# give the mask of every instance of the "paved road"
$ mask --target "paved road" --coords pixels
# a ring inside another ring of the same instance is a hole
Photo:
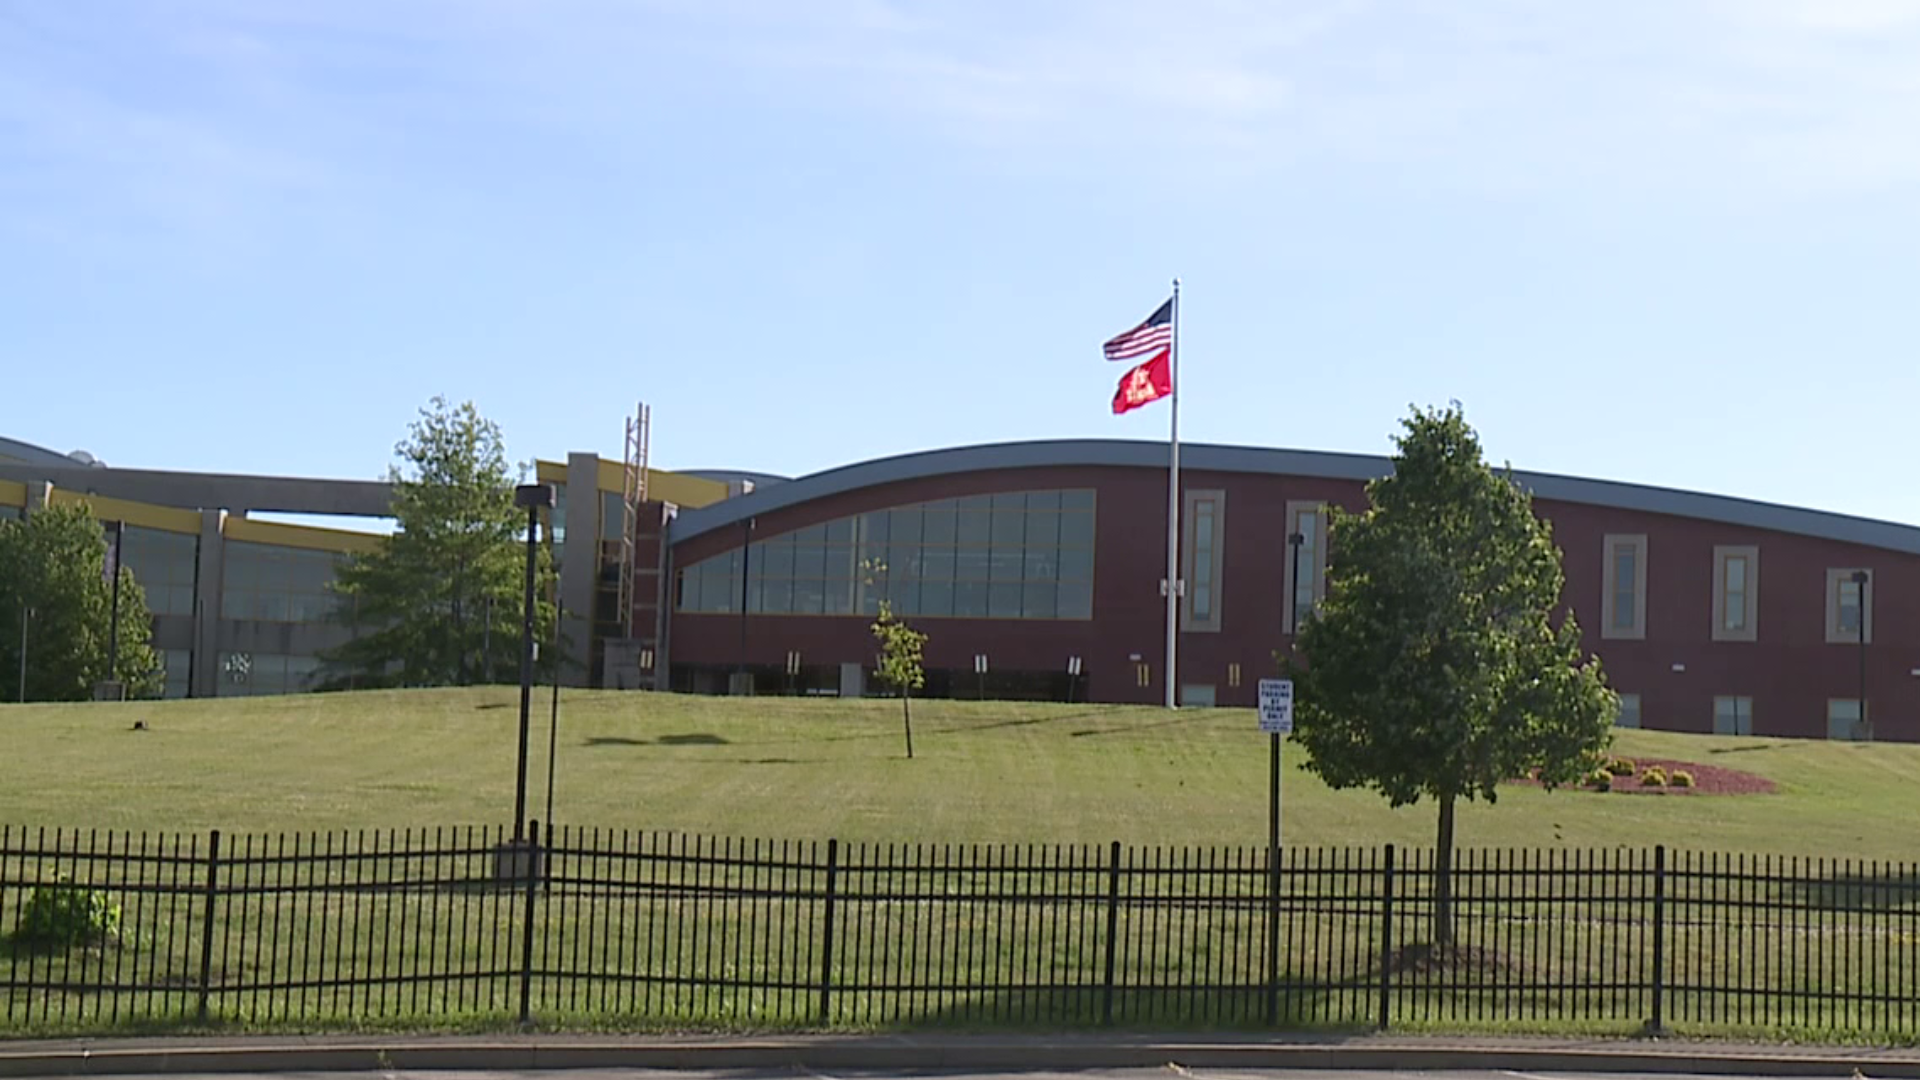
[[[660,1070],[656,1068],[567,1068],[563,1070],[404,1070],[370,1070],[366,1072],[168,1072],[146,1076],[128,1076],[122,1080],[403,1080],[556,1080],[678,1080],[882,1080],[925,1077],[943,1080],[1416,1080],[1694,1080],[1685,1074],[1641,1074],[1626,1072],[1433,1072],[1307,1068],[1188,1068],[1171,1065],[1164,1068],[1098,1068],[1068,1072],[961,1072],[898,1070],[832,1070],[828,1072],[806,1068],[713,1068],[709,1070]],[[1739,1080],[1722,1075],[1710,1080]]]

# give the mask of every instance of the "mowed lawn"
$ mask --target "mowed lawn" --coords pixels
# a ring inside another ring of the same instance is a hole
[[[914,705],[915,760],[905,759],[897,700],[743,699],[568,690],[560,710],[554,816],[561,824],[756,837],[896,842],[1262,844],[1266,837],[1267,745],[1248,710],[1167,711],[1143,707],[929,701]],[[513,687],[150,703],[0,706],[0,823],[30,827],[265,832],[508,823],[512,817],[518,691]],[[1508,787],[1496,805],[1472,804],[1460,814],[1459,841],[1466,847],[1639,846],[1889,860],[1920,857],[1910,824],[1920,815],[1920,746],[1620,732],[1615,752],[1740,768],[1776,781],[1777,794],[1738,796],[1601,794]],[[1297,747],[1287,747],[1283,802],[1285,843],[1295,845],[1431,844],[1432,804],[1394,810],[1369,791],[1332,792],[1303,770]],[[545,818],[549,698],[543,689],[535,697],[529,792],[530,814]]]

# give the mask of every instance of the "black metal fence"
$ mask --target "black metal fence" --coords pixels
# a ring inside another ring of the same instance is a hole
[[[1290,850],[1271,868],[1264,849],[861,844],[751,841],[571,828],[542,839],[515,846],[503,830],[478,828],[258,836],[0,830],[0,1030],[123,1030],[195,1023],[300,1026],[511,1021],[661,1027],[1072,1026],[1619,1030],[1668,1026],[1691,1032],[1794,1031],[1867,1037],[1912,1035],[1920,1021],[1920,867],[1638,850],[1461,851],[1456,857],[1451,945],[1435,945],[1432,853],[1391,848]],[[48,911],[70,910],[67,940],[48,934]]]

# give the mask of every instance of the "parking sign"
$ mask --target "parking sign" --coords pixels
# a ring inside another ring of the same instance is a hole
[[[1290,734],[1293,728],[1293,682],[1289,679],[1261,679],[1258,685],[1259,730],[1263,733],[1274,734]]]

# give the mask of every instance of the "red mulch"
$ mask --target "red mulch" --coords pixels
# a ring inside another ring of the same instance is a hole
[[[1771,780],[1743,771],[1690,762],[1656,758],[1631,758],[1637,769],[1631,776],[1614,776],[1610,793],[1662,795],[1736,795],[1773,793],[1775,786]],[[1642,785],[1639,778],[1649,767],[1660,767],[1670,779],[1675,771],[1685,771],[1692,775],[1695,782],[1693,788],[1649,787]],[[1592,789],[1569,785],[1560,790],[1600,794]],[[1522,778],[1512,782],[1539,787],[1538,781]]]

